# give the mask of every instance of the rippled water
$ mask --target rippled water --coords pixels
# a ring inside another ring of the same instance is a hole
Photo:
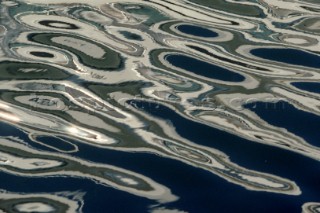
[[[114,0],[20,0],[12,1],[2,0],[0,4],[0,171],[0,211],[9,212],[220,212],[320,212],[320,117],[320,5],[318,0]]]

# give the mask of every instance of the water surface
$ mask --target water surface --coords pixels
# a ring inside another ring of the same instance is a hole
[[[284,4],[276,0],[254,1],[194,0],[140,1],[60,0],[13,0],[0,2],[0,212],[167,212],[320,212],[320,194],[319,101],[319,19],[319,5],[313,0],[289,1]]]

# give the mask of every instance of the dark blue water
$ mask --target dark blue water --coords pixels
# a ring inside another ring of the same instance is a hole
[[[293,65],[297,65],[309,67],[314,68],[320,68],[320,56],[315,54],[310,53],[308,52],[295,49],[281,49],[275,48],[277,49],[267,48],[258,48],[250,51],[253,55],[261,58],[275,61],[280,62],[287,63]]]
[[[58,138],[52,137],[46,136],[48,137],[40,136],[42,137],[37,137],[37,140],[43,143],[44,144],[48,145],[57,149],[68,152],[68,151],[72,151],[76,148],[69,143]],[[44,146],[40,144],[39,144],[39,146]]]
[[[299,89],[304,90],[310,92],[316,93],[320,93],[320,83],[318,82],[295,82],[291,83],[291,84]]]
[[[106,212],[107,209],[110,212],[126,212],[129,207],[131,212],[146,212],[145,207],[155,203],[150,200],[131,195],[127,193],[108,187],[104,187],[89,180],[69,177],[57,177],[37,178],[33,178],[16,176],[1,172],[0,179],[0,188],[19,193],[22,188],[24,193],[51,193],[67,191],[76,191],[87,192],[84,198],[87,201],[83,207],[84,212]],[[123,205],[124,202],[127,205]]]
[[[242,140],[238,141],[228,140],[233,145],[225,147],[231,154],[241,153],[241,162],[246,161],[250,168],[258,168],[263,171],[272,171],[276,174],[285,173],[287,177],[296,177],[295,181],[303,188],[304,192],[303,196],[291,196],[251,191],[230,183],[213,174],[198,168],[192,167],[175,160],[167,159],[156,155],[144,153],[129,153],[118,151],[96,148],[88,145],[75,142],[79,147],[80,152],[73,154],[77,157],[85,158],[92,161],[119,166],[145,175],[160,183],[164,184],[171,189],[174,194],[181,198],[177,201],[172,203],[160,205],[168,209],[178,209],[191,212],[232,212],[236,209],[241,212],[300,212],[302,203],[311,200],[319,200],[320,184],[319,185],[320,175],[319,168],[314,161],[283,150]],[[86,212],[107,212],[127,212],[128,208],[132,212],[147,212],[147,207],[156,203],[145,198],[141,198],[115,189],[95,184],[91,181],[68,177],[68,178],[57,177],[45,178],[27,178],[1,173],[0,178],[0,187],[12,191],[24,190],[24,192],[39,192],[76,191],[86,191],[84,210]],[[161,106],[160,110],[149,104],[136,103],[154,115],[169,118],[173,123],[184,122],[186,129],[183,133],[190,132],[198,138],[197,142],[214,147],[220,143],[222,148],[224,141],[211,140],[220,131],[203,125],[193,131],[189,129],[200,124],[187,120],[165,107]],[[3,124],[5,128],[23,137],[23,133],[13,127]],[[228,134],[232,140],[238,137]],[[198,134],[198,129],[205,129]],[[207,133],[207,137],[200,134]],[[232,155],[232,159],[239,159]],[[242,199],[244,195],[247,199]]]
[[[229,155],[231,160],[241,166],[263,172],[266,172],[290,179],[296,182],[303,192],[303,196],[286,196],[267,193],[258,193],[250,191],[242,191],[240,186],[231,186],[223,185],[227,181],[220,179],[218,186],[214,185],[214,190],[210,188],[211,183],[206,183],[209,187],[201,189],[207,196],[205,203],[209,201],[214,202],[217,212],[224,212],[222,211],[232,212],[232,208],[246,212],[254,212],[259,210],[259,212],[282,212],[285,208],[287,212],[300,212],[301,206],[299,206],[302,202],[310,200],[320,200],[320,168],[317,161],[302,156],[298,154],[277,148],[262,144],[255,143],[228,133],[184,118],[172,110],[161,105],[151,103],[136,101],[132,101],[131,104],[161,119],[169,120],[181,136],[198,144],[218,149]],[[278,201],[285,205],[280,206],[276,204]],[[217,178],[214,176],[208,179]],[[247,199],[242,199],[244,195]],[[196,186],[193,190],[197,190]],[[232,205],[228,205],[229,201]]]
[[[287,129],[290,132],[305,139],[310,144],[320,147],[320,140],[319,142],[320,134],[320,117],[314,114],[300,110],[296,108],[292,105],[283,101],[276,103],[264,103],[262,102],[252,103],[244,106],[257,114],[257,115],[270,124],[275,126]]]
[[[209,38],[213,38],[218,36],[218,33],[215,32],[211,30],[201,27],[193,25],[184,25],[186,24],[177,26],[177,29],[183,33],[188,34],[195,36]]]
[[[168,62],[175,66],[186,70],[198,75],[218,80],[234,82],[240,82],[244,80],[244,76],[241,75],[237,73],[231,71],[225,68],[196,59],[188,56],[182,55],[168,55],[165,57]]]

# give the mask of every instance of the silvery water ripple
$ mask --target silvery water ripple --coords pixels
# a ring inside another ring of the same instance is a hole
[[[320,145],[319,141],[320,113],[320,3],[316,0],[119,0],[1,0],[0,5],[0,115],[1,122],[0,151],[0,212],[236,212],[320,212]]]

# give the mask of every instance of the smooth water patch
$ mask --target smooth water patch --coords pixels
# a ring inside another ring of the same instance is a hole
[[[320,68],[320,56],[315,54],[310,53],[308,52],[295,49],[291,49],[265,48],[256,48],[258,49],[253,49],[249,52],[255,56],[265,59],[289,64],[294,65],[304,66],[314,68]]]
[[[30,54],[38,57],[48,58],[52,58],[55,56],[53,54],[45,52],[36,51],[32,51],[31,53],[30,51]]]
[[[177,28],[180,32],[191,35],[201,37],[209,38],[213,38],[218,36],[218,33],[217,33],[213,31],[199,26],[191,25],[181,25],[177,26]]]
[[[174,54],[176,55],[167,55],[165,58],[169,63],[177,67],[191,72],[195,74],[199,75],[213,79],[232,82],[240,82],[246,79],[245,78],[245,77],[237,73],[231,71],[225,68],[209,63],[187,56]]]
[[[316,93],[320,93],[320,83],[318,82],[292,82],[294,83],[290,83],[294,86],[299,89],[304,90],[310,92]]]
[[[52,150],[49,151],[55,150],[59,150],[60,152],[64,151],[66,152],[75,150],[75,146],[71,143],[65,140],[63,140],[59,138],[47,136],[40,136],[36,138],[38,139],[36,140],[40,141],[40,145],[48,147],[52,149]]]
[[[320,141],[319,143],[320,133],[320,117],[314,114],[300,110],[296,108],[292,105],[287,102],[281,101],[276,103],[267,103],[261,102],[251,103],[244,106],[245,108],[249,109],[257,114],[261,118],[270,124],[279,127],[287,129],[288,131],[301,137],[311,144],[320,147]]]

